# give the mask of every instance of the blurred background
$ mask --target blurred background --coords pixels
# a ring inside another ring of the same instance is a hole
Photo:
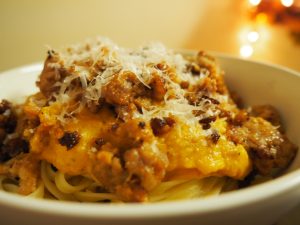
[[[243,57],[271,62],[289,67],[300,71],[300,0],[172,0],[153,0],[149,1],[131,0],[53,0],[49,1],[29,0],[24,1],[10,0],[1,0],[0,5],[0,71],[30,63],[43,60],[46,55],[46,45],[56,48],[81,41],[87,37],[93,37],[97,35],[107,36],[120,45],[128,47],[136,47],[147,41],[158,40],[171,48],[179,49],[183,48],[224,52]]]
[[[279,64],[300,71],[300,0],[153,0],[149,1],[139,0],[53,0],[49,1],[31,0],[22,1],[12,0],[0,0],[0,71],[30,63],[44,60],[46,56],[47,46],[57,48],[84,40],[85,38],[99,35],[108,37],[120,45],[127,47],[137,47],[147,41],[160,41],[170,48],[204,50],[223,52],[242,57]],[[293,225],[300,224],[300,206],[280,221],[277,225]]]

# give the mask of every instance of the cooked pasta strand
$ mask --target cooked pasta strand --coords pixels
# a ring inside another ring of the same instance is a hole
[[[50,179],[48,173],[47,175],[46,165],[47,167],[46,162],[42,161],[41,166],[41,176],[47,190],[56,198],[60,200],[69,200],[74,201],[75,199],[72,195],[68,194],[62,193],[57,187]]]

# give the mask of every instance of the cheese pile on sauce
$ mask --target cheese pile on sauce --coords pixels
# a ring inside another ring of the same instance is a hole
[[[99,38],[61,51],[49,50],[47,59],[37,84],[41,92],[28,98],[22,109],[26,119],[39,121],[39,125],[25,125],[24,136],[29,142],[31,153],[36,155],[38,159],[50,162],[59,170],[69,175],[84,175],[100,183],[110,192],[116,193],[123,201],[147,201],[148,193],[165,180],[201,178],[211,176],[226,176],[241,180],[250,172],[252,165],[247,152],[241,144],[235,143],[228,138],[229,118],[233,118],[241,112],[232,101],[223,80],[223,74],[212,57],[203,52],[188,58],[167,49],[162,44],[152,43],[133,50],[121,48],[107,39]]]

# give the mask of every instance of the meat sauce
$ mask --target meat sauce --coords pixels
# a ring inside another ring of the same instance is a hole
[[[56,84],[69,77],[74,69],[62,66],[58,69],[51,66],[54,62],[63,65],[57,52],[50,52],[37,84],[40,90],[40,94],[33,96],[23,105],[19,106],[22,112],[17,114],[13,105],[4,99],[0,104],[0,173],[20,178],[20,193],[27,194],[35,189],[39,178],[39,162],[44,160],[50,163],[63,173],[71,175],[83,175],[103,184],[105,189],[116,194],[122,201],[147,201],[149,192],[159,185],[162,181],[175,179],[198,178],[213,176],[226,176],[242,181],[253,171],[263,175],[271,174],[274,168],[284,170],[296,155],[297,148],[277,126],[281,124],[278,112],[271,106],[254,107],[249,111],[239,108],[231,98],[223,79],[223,73],[216,64],[214,58],[201,51],[196,58],[187,60],[187,65],[183,70],[197,81],[182,80],[173,68],[165,62],[152,65],[155,70],[146,85],[131,71],[116,72],[109,81],[101,87],[101,95],[97,98],[87,98],[84,90],[98,82],[92,76],[86,80],[78,79],[72,81],[63,93],[69,93],[70,101],[66,103],[58,101],[62,92]],[[185,93],[180,101],[186,101],[189,107],[199,107],[195,110],[186,108],[183,112],[176,114],[166,110],[167,104],[178,97],[178,88]],[[89,72],[94,76],[104,70],[105,64],[102,60],[88,65],[95,65]],[[73,106],[86,101],[84,108],[78,111],[73,110]],[[148,116],[147,112],[152,112],[156,109],[166,114]],[[226,96],[229,101],[222,101],[217,96]],[[192,119],[186,119],[182,114],[191,115]],[[71,113],[62,115],[69,108]],[[79,62],[74,62],[74,66],[79,66]],[[44,105],[39,103],[42,98]]]

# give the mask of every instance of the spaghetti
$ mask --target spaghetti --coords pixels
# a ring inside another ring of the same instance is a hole
[[[53,166],[43,160],[41,163],[41,180],[36,190],[26,197],[40,198],[55,199],[69,201],[92,202],[120,202],[117,196],[113,194],[103,192],[103,186],[85,177],[70,177],[66,178],[66,175],[53,169]],[[151,202],[171,201],[178,200],[191,199],[216,195],[220,194],[225,185],[229,186],[235,185],[233,179],[216,177],[209,177],[209,178],[186,180],[175,180],[163,182],[150,193],[149,200]],[[1,176],[0,181],[0,189],[12,193],[18,193],[18,181]]]

